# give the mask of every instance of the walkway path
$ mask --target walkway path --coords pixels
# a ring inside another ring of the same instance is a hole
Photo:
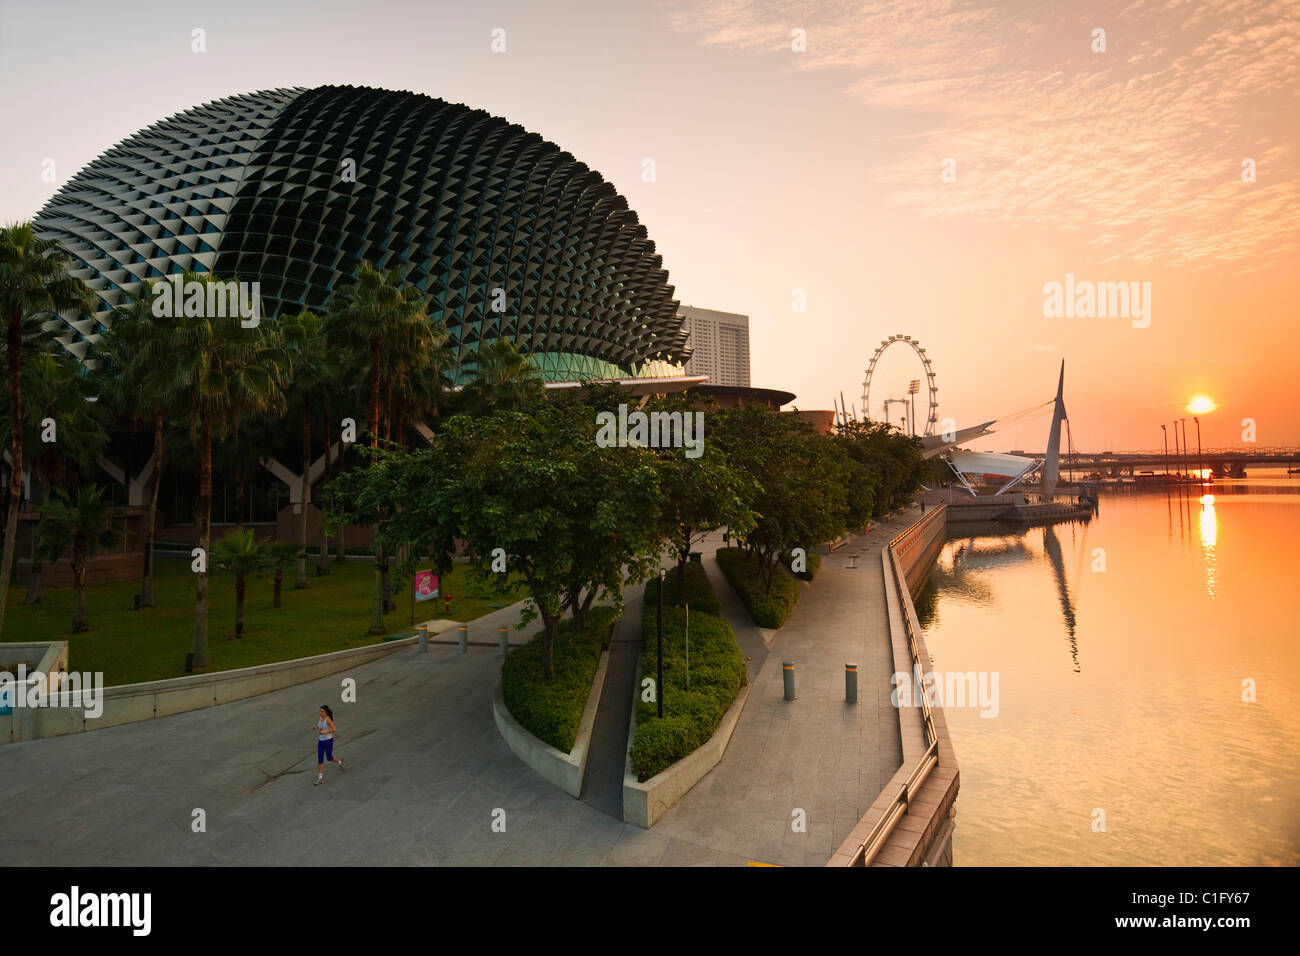
[[[893,666],[879,553],[889,540],[917,517],[914,513],[854,538],[823,560],[814,586],[807,586],[795,611],[775,635],[766,654],[754,644],[763,638],[722,576],[713,554],[721,539],[703,544],[705,565],[746,655],[759,663],[749,697],[721,763],[653,827],[654,836],[666,843],[680,838],[705,849],[727,848],[757,861],[787,865],[822,865],[854,827],[903,761],[897,714],[890,701]],[[844,664],[858,663],[859,703],[850,706],[844,700]],[[795,661],[797,700],[783,701],[782,660]],[[794,831],[795,810],[806,813],[806,831]]]
[[[865,544],[859,539],[825,559],[817,581],[770,649],[718,574],[711,541],[702,546],[706,566],[751,666],[754,687],[723,762],[649,832],[612,817],[614,777],[588,779],[587,803],[568,796],[525,767],[506,747],[492,722],[491,699],[501,663],[495,647],[472,646],[464,657],[452,646],[431,644],[425,655],[412,647],[351,671],[248,700],[151,721],[57,738],[0,746],[0,860],[5,864],[265,864],[742,865],[748,860],[820,866],[901,762],[896,714],[890,706],[879,560],[859,559],[857,570],[846,570],[847,556]],[[327,768],[325,786],[315,787],[315,713],[322,702],[332,705],[340,729],[336,746],[348,769]],[[615,686],[636,663],[639,585],[616,639],[606,714],[617,716]],[[517,604],[470,623],[470,641],[494,642],[499,625],[518,623]],[[861,703],[852,709],[843,704],[843,663],[855,659],[860,663]],[[781,701],[781,658],[797,660],[800,699]],[[601,748],[625,745],[626,723],[597,736]],[[340,681],[347,675],[357,679],[357,703],[340,704]],[[807,810],[808,833],[791,834],[791,810]],[[865,540],[876,551],[893,531],[884,528]],[[492,832],[493,810],[506,813],[506,833]],[[206,832],[193,833],[194,810],[204,810]]]

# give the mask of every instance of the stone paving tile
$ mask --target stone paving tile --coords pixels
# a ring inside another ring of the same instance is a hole
[[[454,646],[434,645],[423,656],[413,647],[354,670],[264,696],[138,724],[0,747],[0,851],[7,864],[334,865],[744,865],[749,861],[818,866],[855,823],[902,761],[896,713],[889,704],[889,648],[882,632],[883,586],[868,573],[844,571],[847,555],[826,555],[818,582],[768,649],[762,633],[746,620],[737,630],[751,669],[753,689],[724,760],[649,832],[633,828],[559,791],[518,761],[501,740],[491,718],[491,694],[501,666],[495,649],[473,648],[462,658]],[[307,730],[321,701],[336,701],[342,676],[358,678],[358,702],[333,705],[339,727],[336,749],[349,768],[326,767],[326,786],[315,787],[314,739]],[[858,659],[862,701],[852,708],[843,701],[843,661]],[[713,561],[714,540],[704,544],[706,570],[731,612],[740,606]],[[783,702],[780,660],[796,659],[799,699]],[[518,606],[496,612],[470,628],[487,634],[519,613]],[[792,834],[790,813],[797,805],[809,812],[809,834]],[[193,834],[190,824],[196,806],[207,813],[207,832]],[[492,809],[507,812],[507,833],[491,832]]]

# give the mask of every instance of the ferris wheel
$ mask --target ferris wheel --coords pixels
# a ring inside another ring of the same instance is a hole
[[[881,356],[890,346],[898,344],[910,347],[921,361],[925,375],[925,386],[928,390],[928,408],[923,435],[933,436],[938,419],[937,412],[938,407],[936,377],[924,348],[909,335],[896,334],[884,339],[873,354],[866,370],[863,386],[862,405],[864,416],[870,420],[870,393],[873,373]],[[901,402],[902,398],[892,398],[886,399],[885,409],[891,402]],[[919,385],[915,385],[914,390],[919,392]]]

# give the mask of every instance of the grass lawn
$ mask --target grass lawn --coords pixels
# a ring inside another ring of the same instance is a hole
[[[89,632],[72,635],[72,588],[43,588],[41,604],[25,607],[26,586],[11,586],[3,638],[6,642],[69,640],[69,669],[104,672],[106,686],[184,676],[184,660],[192,644],[195,585],[188,558],[157,558],[155,564],[155,607],[131,610],[140,580],[89,587],[86,595]],[[331,563],[331,575],[316,578],[314,564],[308,563],[308,590],[294,591],[292,570],[286,573],[280,610],[272,607],[273,583],[270,577],[247,579],[244,638],[238,641],[226,639],[234,634],[235,577],[219,570],[209,574],[208,626],[211,672],[287,660],[376,643],[384,637],[368,635],[373,591],[373,566],[368,562]],[[467,565],[457,565],[441,582],[442,593],[452,596],[452,618],[467,622],[523,597],[522,593],[483,595],[467,586]],[[409,586],[394,580],[396,609],[384,616],[389,635],[411,634]],[[440,616],[442,599],[416,604],[416,621]]]

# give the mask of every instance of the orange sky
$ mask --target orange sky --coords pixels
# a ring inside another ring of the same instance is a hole
[[[55,30],[43,5],[0,0],[0,55],[8,68],[0,106],[13,137],[0,160],[0,220],[31,217],[59,185],[41,181],[42,161],[55,158],[60,182],[112,143],[173,112],[217,97],[269,87],[349,83],[408,89],[487,109],[557,142],[616,184],[647,224],[683,303],[751,315],[752,382],[795,391],[801,408],[827,408],[840,390],[857,405],[869,354],[890,333],[909,333],[925,344],[939,378],[941,415],[968,425],[1050,400],[1062,357],[1075,444],[1088,449],[1159,448],[1160,430],[1199,391],[1222,405],[1202,422],[1206,447],[1240,443],[1243,417],[1255,419],[1259,444],[1300,444],[1300,404],[1294,384],[1300,290],[1300,32],[1296,3],[1281,0],[1135,3],[789,2],[657,3],[371,3],[362,18],[353,3],[121,3],[70,2]],[[1126,318],[1047,318],[1042,287],[1068,274],[1080,280],[1151,283],[1151,324],[1139,330]],[[890,353],[872,395],[900,394],[919,370]],[[1042,447],[1048,422],[1043,418],[983,444],[995,449]],[[490,31],[506,29],[507,52],[491,53]],[[207,30],[207,53],[189,49],[194,27]],[[795,288],[807,293],[807,313],[790,308]],[[1241,181],[1245,158],[1256,163],[1256,182]],[[1098,27],[1106,30],[1106,52],[1091,50]],[[805,52],[791,49],[795,29],[804,30]],[[943,160],[953,159],[954,182],[941,179]],[[655,162],[654,182],[641,179],[646,158]]]

